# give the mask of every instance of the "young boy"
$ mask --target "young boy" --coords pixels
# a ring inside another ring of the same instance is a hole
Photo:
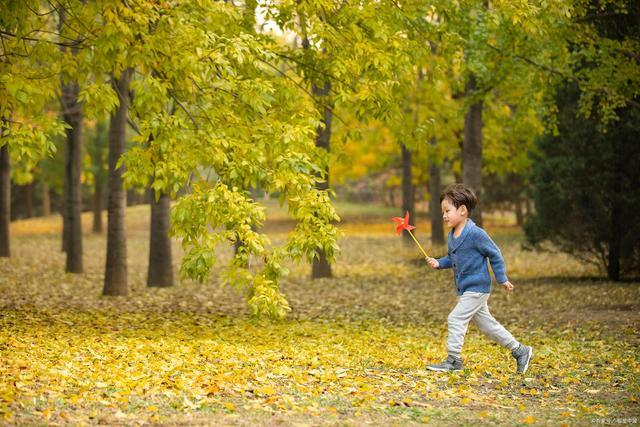
[[[487,303],[490,294],[491,282],[487,260],[489,260],[495,276],[499,283],[508,291],[513,291],[513,286],[507,278],[505,265],[500,250],[483,229],[478,226],[468,217],[477,204],[477,197],[471,189],[462,184],[455,184],[448,187],[440,197],[440,201],[445,224],[452,228],[448,236],[448,255],[438,259],[426,257],[429,266],[435,269],[453,268],[454,277],[458,296],[457,304],[448,317],[447,359],[440,364],[428,365],[428,369],[436,371],[453,371],[462,369],[461,353],[468,324],[473,318],[480,330],[490,338],[510,350],[517,363],[517,373],[525,373],[533,354],[532,347],[521,344],[490,314]]]

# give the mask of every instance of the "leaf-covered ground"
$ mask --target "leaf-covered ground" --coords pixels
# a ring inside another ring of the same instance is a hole
[[[105,238],[89,234],[90,217],[85,217],[85,275],[64,274],[64,256],[60,251],[59,216],[12,223],[12,259],[0,259],[0,424],[61,424],[266,425],[371,424],[498,425],[579,425],[640,423],[640,314],[640,288],[638,283],[615,283],[593,278],[599,273],[564,256],[523,251],[519,229],[502,226],[510,218],[492,217],[488,229],[502,249],[515,290],[511,295],[495,287],[489,304],[493,314],[521,341],[534,346],[535,356],[525,376],[515,374],[515,364],[508,351],[485,339],[472,324],[464,348],[465,371],[451,374],[426,372],[425,365],[445,358],[446,316],[456,302],[450,272],[428,270],[414,245],[406,246],[394,235],[389,213],[354,207],[344,207],[342,254],[335,267],[336,279],[310,281],[308,265],[293,265],[283,288],[294,310],[283,323],[248,319],[242,294],[218,285],[216,276],[206,286],[190,282],[168,289],[146,289],[148,206],[128,208],[130,298],[102,298]],[[288,226],[283,215],[276,217],[269,227],[279,240],[284,237]],[[174,251],[177,275],[180,251],[177,242]],[[424,240],[425,220],[417,224]],[[427,248],[439,256],[442,248]]]

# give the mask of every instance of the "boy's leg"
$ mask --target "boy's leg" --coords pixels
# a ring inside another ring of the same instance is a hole
[[[447,350],[449,355],[459,359],[461,358],[461,353],[467,328],[470,321],[482,307],[486,305],[489,294],[485,293],[471,292],[466,292],[460,296],[457,304],[448,317],[448,333]]]
[[[480,330],[489,337],[501,345],[511,350],[512,356],[516,359],[517,365],[517,373],[524,373],[528,370],[529,363],[533,355],[533,349],[529,346],[521,345],[489,312],[488,306],[485,301],[484,306],[477,312],[474,318]]]
[[[512,351],[519,347],[519,342],[513,337],[511,333],[502,326],[490,313],[488,307],[486,300],[483,305],[475,314],[474,319],[480,331],[489,337],[489,338]]]

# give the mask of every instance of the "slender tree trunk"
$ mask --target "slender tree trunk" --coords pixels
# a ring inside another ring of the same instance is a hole
[[[25,190],[26,208],[26,218],[31,218],[34,216],[33,209],[33,182],[26,184],[24,190]]]
[[[320,126],[317,131],[316,146],[329,152],[330,150],[330,142],[332,118],[332,112],[329,106],[324,106],[324,120],[323,118],[324,127]],[[312,262],[312,279],[321,278],[327,278],[332,277],[332,269],[329,263],[324,250],[318,250],[317,255]],[[330,89],[330,83],[326,82],[322,88],[318,87],[314,85],[312,89],[314,95],[326,101],[328,97]],[[318,190],[329,190],[329,169],[327,165],[325,181],[317,184]]]
[[[63,185],[63,196],[61,202],[61,214],[63,218],[62,241],[62,251],[67,253],[70,231],[69,216],[68,212],[69,206],[67,202],[67,196],[70,192],[70,182],[66,178],[66,167],[65,169],[65,177]],[[65,159],[69,159],[69,144],[65,144]]]
[[[79,90],[78,82],[62,82],[61,103],[64,121],[70,126],[66,129],[66,137],[67,155],[65,163],[65,206],[64,210],[66,218],[63,233],[63,246],[66,251],[66,272],[77,273],[83,273],[83,258],[81,214],[82,210],[82,196],[80,179],[82,163],[83,127],[82,105],[78,102]],[[61,10],[59,16],[60,20],[59,25],[62,30],[66,18],[65,11]],[[72,54],[77,55],[77,48],[72,48]],[[67,49],[61,46],[61,50],[65,51]]]
[[[0,257],[10,257],[10,226],[11,204],[11,191],[10,168],[10,160],[8,143],[5,143],[0,149]],[[0,134],[0,139],[5,136]],[[1,128],[0,132],[4,132]]]
[[[517,198],[515,202],[515,208],[516,220],[517,226],[521,227],[522,226],[524,221],[523,206],[523,202],[521,198]]]
[[[607,274],[609,279],[615,281],[620,281],[620,261],[622,249],[622,243],[624,231],[623,226],[622,210],[620,201],[622,184],[622,176],[617,175],[614,185],[614,190],[612,196],[612,204],[610,220],[609,244],[609,248],[607,264]]]
[[[97,234],[101,234],[103,229],[102,219],[103,201],[103,184],[100,178],[96,176],[94,184],[93,211],[93,226],[92,231]]]
[[[42,184],[42,214],[45,218],[51,215],[51,204],[49,190],[49,186],[47,182],[46,182],[43,177]]]
[[[80,178],[82,157],[82,130],[83,122],[81,106],[78,102],[79,85],[75,82],[63,85],[62,92],[62,104],[64,121],[71,127],[66,129],[67,141],[67,156],[65,164],[65,187],[68,191],[65,195],[65,200],[67,220],[66,272],[83,273],[82,246],[82,234],[81,217],[82,207]]]
[[[170,195],[162,194],[156,203],[155,193],[152,189],[150,244],[148,276],[147,283],[148,287],[169,287],[174,285],[173,276],[171,242],[169,237],[170,221]]]
[[[409,212],[410,219],[409,222],[410,225],[415,225],[415,214],[414,191],[414,187],[412,177],[412,152],[403,144],[401,144],[402,158],[402,216],[404,216],[406,212]],[[414,244],[411,236],[408,231],[403,230],[403,241],[408,245]]]
[[[443,221],[441,212],[441,208],[439,200],[442,189],[440,168],[436,163],[432,161],[430,168],[429,188],[430,198],[429,208],[430,212],[432,233],[432,245],[443,245],[444,243]]]
[[[116,164],[125,150],[127,116],[129,105],[129,87],[132,69],[125,69],[116,81],[114,76],[114,85],[119,97],[119,106],[111,117],[109,135],[109,157],[107,251],[103,295],[128,296],[126,230],[125,225],[126,195],[122,180],[123,168],[116,168]]]
[[[482,126],[483,128],[482,115],[483,105],[482,101],[475,101],[470,107],[465,117],[464,126],[463,155],[463,182],[474,190],[479,200],[481,200],[482,178]],[[478,206],[471,212],[471,218],[480,226],[482,226],[482,204],[478,202]],[[467,85],[466,90],[467,96],[473,96],[477,88],[476,76],[472,74]]]
[[[104,194],[105,181],[104,154],[108,144],[108,130],[105,120],[98,120],[96,127],[96,136],[93,147],[92,156],[93,167],[95,171],[93,206],[93,233],[100,234],[103,230],[103,224],[102,217]]]

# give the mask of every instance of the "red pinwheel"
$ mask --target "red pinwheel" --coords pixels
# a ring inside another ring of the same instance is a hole
[[[397,223],[396,229],[397,235],[401,234],[403,229],[409,231],[407,232],[411,232],[411,230],[416,228],[416,227],[409,224],[409,212],[407,211],[404,218],[400,217],[393,217],[392,220]]]
[[[429,257],[428,256],[418,241],[415,237],[411,230],[417,228],[409,224],[409,212],[407,211],[404,218],[400,217],[393,217],[392,220],[397,223],[396,231],[399,236],[402,232],[402,230],[406,230],[411,236],[425,256],[425,257]]]

